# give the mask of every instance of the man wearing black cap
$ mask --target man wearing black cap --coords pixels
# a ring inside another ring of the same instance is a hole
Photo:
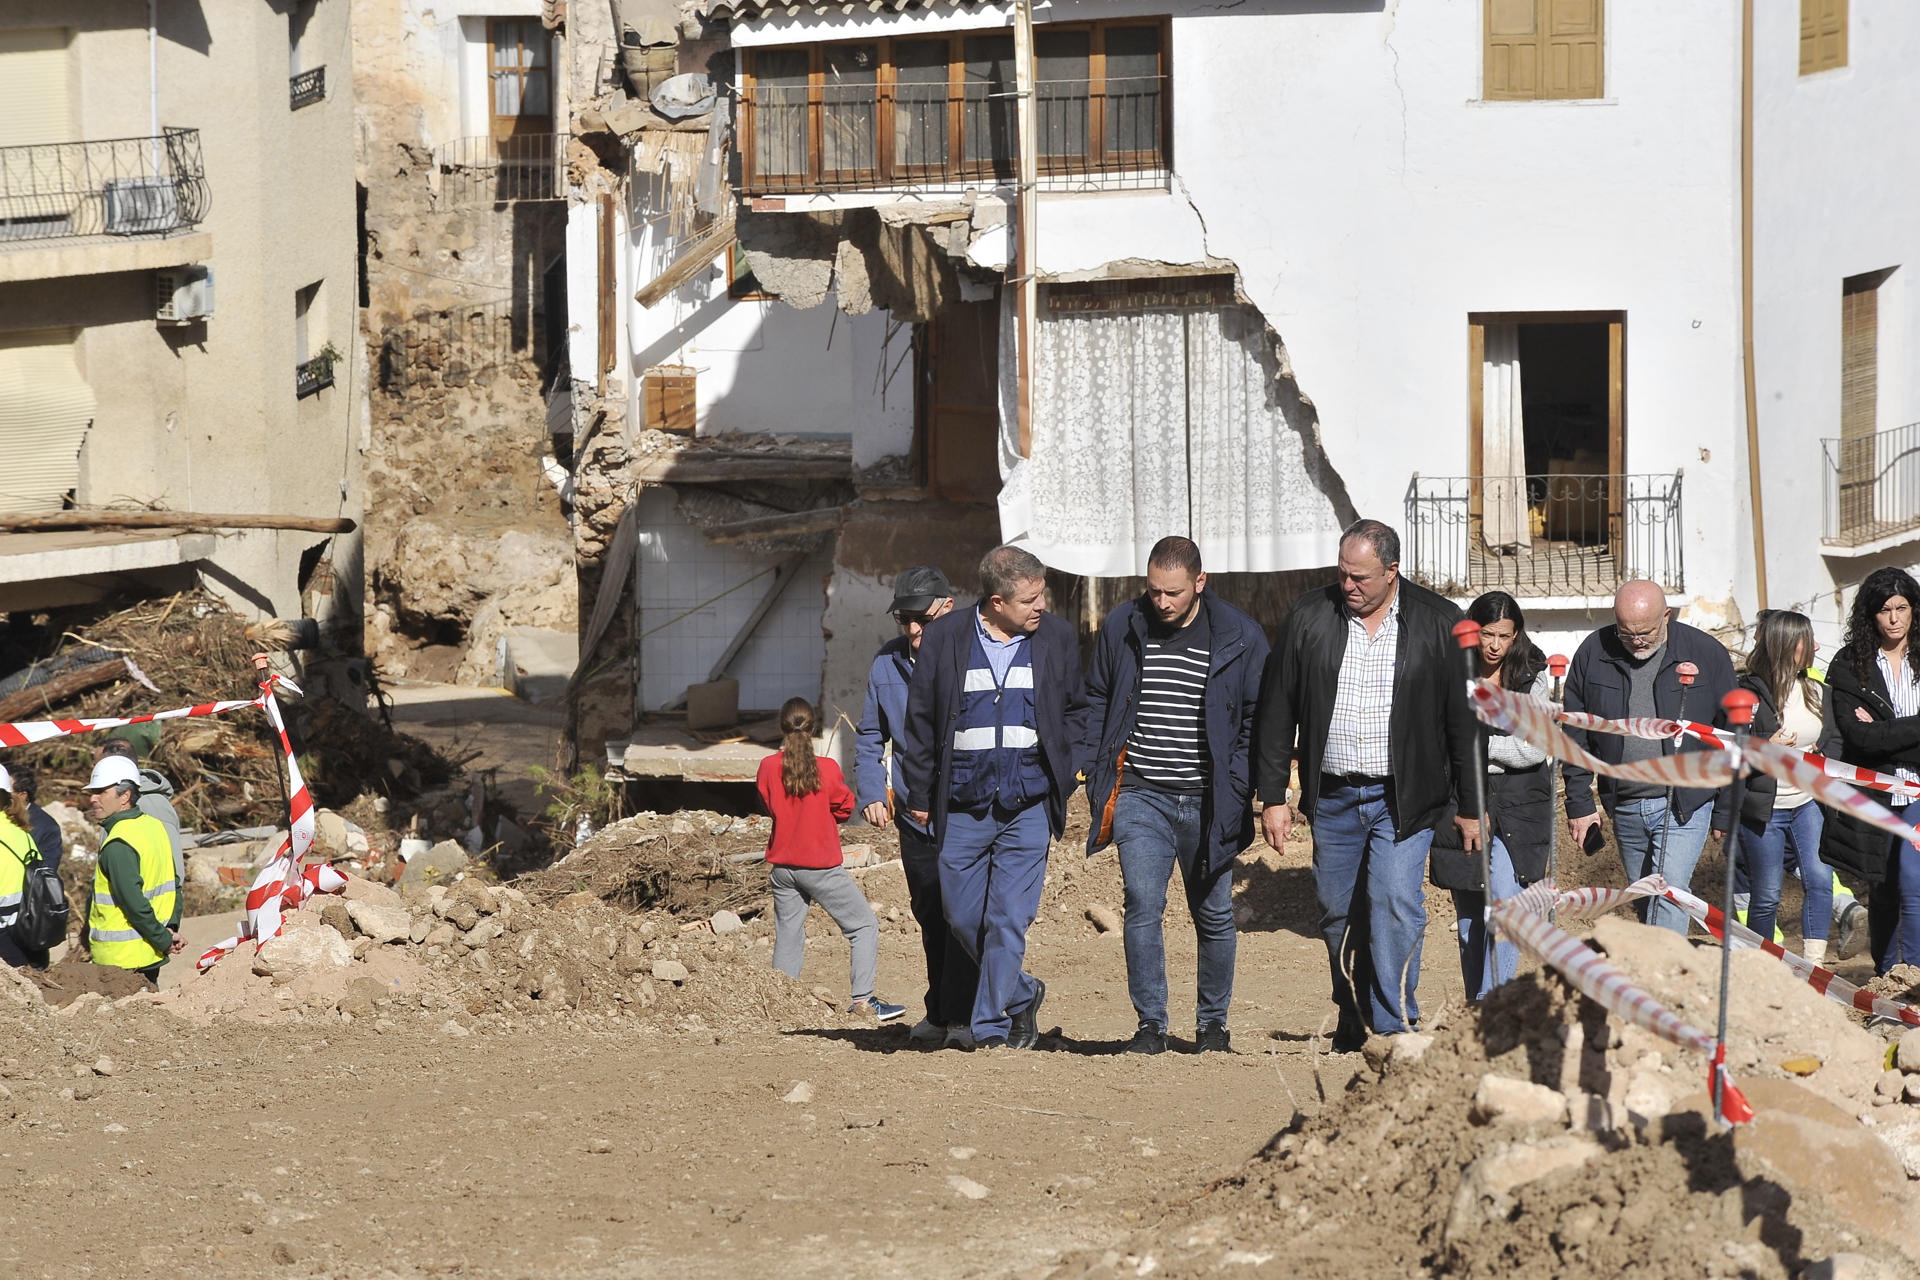
[[[952,587],[939,568],[915,565],[897,574],[891,612],[902,633],[882,646],[872,664],[863,715],[856,734],[855,787],[866,821],[876,827],[892,820],[897,828],[913,913],[922,930],[927,972],[926,1015],[909,1033],[915,1042],[933,1046],[945,1043],[971,1049],[970,1019],[978,980],[978,967],[952,935],[944,913],[935,841],[907,815],[904,803],[906,789],[896,741],[906,714],[908,684],[926,623],[949,612],[954,606]]]

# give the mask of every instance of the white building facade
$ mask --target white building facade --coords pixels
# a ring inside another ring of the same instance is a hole
[[[1742,10],[1737,0],[1674,7],[1651,0],[1517,0],[1247,6],[1061,1],[1035,6],[1040,167],[1031,438],[1019,439],[1011,289],[1000,290],[1001,527],[1060,571],[1095,576],[1133,574],[1162,533],[1192,533],[1218,568],[1263,573],[1330,565],[1339,527],[1361,514],[1402,529],[1404,571],[1460,599],[1501,587],[1529,606],[1535,631],[1562,645],[1599,622],[1624,576],[1652,576],[1696,623],[1749,625],[1760,602],[1748,478],[1758,461],[1767,551],[1766,603],[1810,612],[1830,648],[1851,586],[1876,565],[1920,559],[1920,480],[1904,464],[1920,443],[1915,298],[1904,283],[1920,257],[1920,140],[1907,124],[1920,108],[1920,14],[1895,0],[1817,0],[1754,6],[1752,278],[1759,456],[1749,456],[1742,355]],[[962,205],[973,229],[961,273],[979,281],[1013,274],[1011,8],[994,5],[717,5],[739,57],[741,108],[735,131],[741,185],[755,214]]]

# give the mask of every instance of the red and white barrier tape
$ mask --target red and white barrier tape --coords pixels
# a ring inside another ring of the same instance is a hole
[[[1654,718],[1611,719],[1560,709],[1555,716],[1563,724],[1582,729],[1652,739],[1674,739],[1684,735],[1728,749],[1733,747],[1733,736],[1726,731],[1697,721],[1677,721]],[[1816,752],[1772,744],[1793,754],[1828,777],[1862,788],[1890,793],[1911,799],[1920,797],[1920,783],[1835,760]]]
[[[1722,1113],[1731,1124],[1751,1121],[1753,1110],[1727,1074],[1717,1051],[1715,1037],[1682,1020],[1634,982],[1617,966],[1547,919],[1549,905],[1566,905],[1569,899],[1603,906],[1628,899],[1627,892],[1614,890],[1579,890],[1557,896],[1549,886],[1537,883],[1520,894],[1492,903],[1491,914],[1496,927],[1519,946],[1563,974],[1580,991],[1616,1015],[1672,1043],[1702,1052],[1709,1058],[1709,1089],[1718,1078],[1723,1096]]]
[[[81,719],[0,723],[0,746],[22,746],[71,735],[170,719],[214,715],[242,708],[260,706],[261,699],[221,701],[126,718]]]
[[[1469,683],[1469,703],[1482,721],[1564,761],[1599,775],[1660,786],[1715,789],[1731,783],[1734,774],[1733,737],[1706,725],[1646,718],[1624,721],[1567,712],[1546,702],[1478,680]],[[1772,742],[1748,742],[1745,757],[1747,765],[1809,793],[1822,803],[1920,846],[1920,830],[1805,758],[1805,754]],[[1671,738],[1698,728],[1711,736],[1702,738],[1722,750],[1682,752],[1624,764],[1602,762],[1568,738],[1563,722],[1588,730],[1651,738]]]
[[[275,862],[261,868],[246,898],[247,917],[240,922],[236,935],[217,943],[198,958],[196,968],[204,973],[223,957],[238,949],[243,939],[256,939],[256,948],[282,931],[284,914],[295,909],[315,894],[342,892],[347,884],[347,878],[328,864],[309,865],[289,884],[284,882],[282,863]]]

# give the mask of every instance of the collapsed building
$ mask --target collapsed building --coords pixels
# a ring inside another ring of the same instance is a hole
[[[583,627],[578,742],[633,764],[635,728],[709,680],[730,675],[749,709],[817,692],[843,751],[897,568],[932,561],[966,591],[977,554],[1003,539],[1027,545],[1056,572],[1054,608],[1093,626],[1164,533],[1194,536],[1220,589],[1270,624],[1333,562],[1339,529],[1362,514],[1403,529],[1402,571],[1462,602],[1496,587],[1520,598],[1545,644],[1565,647],[1595,624],[1623,579],[1651,577],[1691,620],[1735,634],[1758,607],[1791,603],[1836,632],[1850,587],[1877,564],[1910,561],[1920,525],[1897,423],[1920,418],[1910,360],[1877,355],[1914,313],[1896,267],[1920,249],[1892,194],[1911,173],[1815,140],[1811,125],[1915,106],[1892,52],[1920,43],[1920,25],[1873,10],[1797,28],[1786,12],[1757,15],[1743,75],[1741,7],[1726,0],[1685,15],[1687,47],[1730,51],[1699,75],[1666,75],[1673,45],[1641,34],[1626,3],[1259,11],[1114,5],[713,0],[674,20],[675,79],[602,91],[597,116],[648,100],[608,166],[627,166],[620,200],[573,200],[569,243],[600,246],[597,315],[571,293],[574,353],[590,345],[608,378],[573,424]],[[1765,553],[1766,509],[1824,513],[1818,530],[1781,520]],[[604,21],[599,6],[573,5],[568,22]],[[1847,43],[1849,24],[1872,21],[1874,41]],[[620,4],[614,47],[636,29]]]

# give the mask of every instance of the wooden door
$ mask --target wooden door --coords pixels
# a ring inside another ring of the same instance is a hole
[[[1851,278],[1843,283],[1842,314],[1842,388],[1839,493],[1841,534],[1848,535],[1870,528],[1875,518],[1877,371],[1877,289],[1882,276],[1878,273]]]
[[[498,140],[527,135],[553,132],[551,38],[537,18],[488,20],[491,135]]]
[[[920,345],[920,419],[924,472],[928,490],[939,499],[960,502],[990,502],[997,497],[1000,487],[998,459],[999,405],[999,304],[998,300],[950,305],[924,326]]]

